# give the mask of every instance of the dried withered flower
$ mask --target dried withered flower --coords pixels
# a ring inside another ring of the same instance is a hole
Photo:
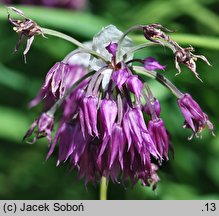
[[[197,78],[201,81],[202,81],[199,75],[196,71],[196,62],[198,58],[201,59],[209,65],[211,65],[210,64],[205,56],[201,55],[197,55],[193,54],[194,50],[195,49],[191,46],[186,48],[182,48],[179,44],[166,34],[166,32],[173,32],[159,24],[149,24],[151,25],[146,25],[142,27],[143,29],[144,35],[146,39],[155,43],[159,43],[164,46],[165,46],[164,42],[167,42],[171,47],[175,55],[175,64],[176,68],[178,71],[177,75],[181,73],[181,69],[179,65],[179,64],[183,64],[193,72],[196,77]]]
[[[180,47],[179,44],[177,47],[175,44],[175,50],[176,48],[175,55],[175,61],[176,69],[180,72],[176,73],[179,74],[181,71],[179,64],[179,63],[183,64],[190,69],[199,80],[202,81],[199,75],[196,71],[196,61],[199,57],[201,59],[209,65],[211,65],[210,64],[206,58],[202,55],[195,55],[191,52],[194,52],[194,48],[192,46],[185,48]]]
[[[19,48],[20,46],[22,41],[25,37],[27,38],[27,42],[26,47],[23,53],[25,60],[26,63],[26,55],[30,49],[31,45],[33,42],[35,35],[40,35],[44,36],[42,31],[40,27],[37,24],[37,23],[25,16],[25,14],[20,10],[14,7],[8,7],[8,8],[23,18],[21,19],[23,20],[15,19],[12,18],[8,10],[8,19],[10,23],[14,26],[13,29],[19,35],[19,39],[18,42],[15,47],[15,53]]]

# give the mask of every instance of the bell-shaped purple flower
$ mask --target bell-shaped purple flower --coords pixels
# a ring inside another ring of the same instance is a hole
[[[121,169],[123,169],[124,157],[124,155],[123,157],[126,147],[126,138],[123,129],[120,124],[114,123],[112,130],[111,136],[106,137],[104,141],[106,142],[101,144],[100,151],[98,157],[97,163],[99,168],[103,170],[104,166],[102,163],[103,159],[102,160],[102,156],[105,152],[108,156],[107,161],[107,164],[105,161],[105,168],[109,170],[112,168],[115,163],[119,162]],[[118,165],[117,163],[116,167]],[[114,180],[116,179],[115,177]],[[103,146],[104,144],[104,148]]]
[[[144,64],[144,68],[147,70],[151,71],[156,70],[165,70],[166,66],[161,65],[157,60],[152,57],[148,57],[143,60]]]
[[[109,42],[111,43],[107,46],[106,45],[106,50],[111,54],[112,54],[114,58],[116,55],[117,50],[118,46],[118,44],[116,43]]]
[[[148,124],[148,129],[149,133],[151,136],[156,146],[156,148],[161,156],[166,158],[167,160],[168,158],[169,140],[169,139],[166,128],[165,129],[164,123],[162,119],[156,119],[154,120],[150,120]]]
[[[128,90],[135,94],[138,99],[140,99],[141,93],[143,87],[143,83],[142,82],[138,77],[139,76],[134,75],[130,75],[126,81],[127,86]]]
[[[23,139],[24,140],[29,137],[31,136],[35,129],[36,129],[36,135],[34,139],[31,143],[35,143],[38,139],[43,137],[47,137],[47,138],[50,144],[51,143],[52,137],[51,133],[52,133],[53,128],[54,124],[54,117],[46,113],[42,113],[37,120],[34,121],[30,128],[25,135]]]
[[[94,135],[98,137],[99,136],[97,128],[97,112],[98,98],[94,96],[88,96],[90,97],[85,97],[82,99],[79,114],[80,122],[84,138],[85,136],[86,138],[86,134],[88,134],[92,136],[94,136]]]
[[[127,72],[127,68],[123,68],[121,69],[120,69],[116,71],[115,70],[112,74],[112,79],[116,85],[119,89],[120,90],[121,90],[124,83],[125,83],[129,76],[130,75],[128,71]]]
[[[113,131],[111,139],[109,145],[110,145],[109,147],[111,151],[110,152],[109,169],[111,168],[115,160],[118,155],[119,151],[119,144],[120,146],[121,142],[125,142],[124,137],[121,137],[122,133],[122,129],[119,125],[117,128],[115,124],[115,128],[114,126]]]
[[[86,71],[82,66],[66,64],[62,62],[58,62],[50,69],[46,76],[44,85],[42,87],[38,95],[29,103],[29,107],[31,107],[35,106],[42,100],[46,101],[45,102],[46,107],[49,108],[53,105],[54,101],[61,98],[65,95],[66,91],[70,89],[70,88],[75,82],[79,80],[81,76],[83,76],[86,72]]]
[[[213,124],[209,121],[207,114],[204,113],[201,109],[197,102],[187,93],[185,94],[184,94],[182,98],[178,99],[178,104],[185,119],[185,122],[184,127],[188,127],[191,128],[194,133],[194,134],[198,135],[206,126],[212,131],[214,130]]]
[[[98,157],[98,165],[101,166],[101,158],[111,137],[113,129],[113,126],[117,116],[118,108],[117,110],[117,105],[115,101],[107,99],[103,99],[101,102],[100,107],[100,117],[103,134],[103,139]]]
[[[83,88],[84,86],[87,82],[82,83],[73,91],[72,92],[69,96],[70,97],[67,97],[63,106],[63,116],[65,119],[65,121],[70,121],[74,116],[77,112],[81,103],[82,99],[86,96],[86,94]]]
[[[116,119],[117,115],[117,111],[118,111],[116,102],[112,100],[107,99],[103,99],[101,102],[100,107],[100,118],[103,128],[104,134],[109,135],[111,135],[112,131],[112,127]]]
[[[124,130],[128,143],[128,148],[129,150],[131,146],[133,143],[135,147],[138,152],[142,158],[143,162],[145,163],[147,158],[146,157],[147,152],[154,156],[155,158],[159,158],[160,156],[150,135],[147,129],[141,110],[139,108],[135,108],[131,109],[131,107],[125,114],[123,120],[123,126]]]
[[[158,99],[154,98],[150,101],[150,106],[151,105],[149,109],[149,103],[148,105],[149,101],[148,103],[147,101],[144,107],[144,110],[151,118],[152,114],[151,112],[154,112],[158,118],[160,116],[161,110],[160,103]],[[150,110],[151,107],[152,110]]]
[[[60,162],[65,161],[70,157],[75,167],[78,162],[85,149],[87,142],[84,138],[79,124],[77,122],[69,123],[64,122],[62,123],[61,123],[57,131],[52,145],[51,146],[47,156],[47,160],[50,157],[54,150],[55,146],[59,143],[59,154],[57,164],[58,166]]]

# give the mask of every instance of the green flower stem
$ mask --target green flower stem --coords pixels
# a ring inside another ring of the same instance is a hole
[[[183,34],[176,33],[172,33],[171,36],[171,38],[181,44],[186,45],[191,44],[196,47],[201,47],[206,49],[219,50],[219,38],[214,36],[202,35]],[[141,35],[131,35],[130,37],[137,43],[144,43],[145,41],[145,37]]]
[[[156,43],[152,42],[145,42],[147,43],[140,44],[131,48],[131,49],[126,52],[123,56],[124,59],[128,59],[130,55],[131,55],[137,51],[138,51],[147,47],[154,45],[156,45]]]
[[[106,177],[103,176],[101,179],[100,186],[100,200],[107,200],[107,191],[108,185]]]
[[[172,91],[172,92],[177,98],[181,98],[183,95],[183,93],[169,80],[161,74],[155,71],[149,71],[143,68],[144,67],[137,66],[133,66],[133,70],[139,75],[145,75],[154,79],[155,79]]]
[[[53,30],[45,28],[40,27],[42,28],[41,29],[43,33],[43,34],[48,35],[49,35],[61,38],[72,43],[78,47],[82,49],[77,52],[78,53],[88,53],[92,55],[97,58],[99,58],[106,62],[108,61],[105,57],[98,53],[90,49],[84,45],[83,44],[72,37],[69,36],[63,33]]]
[[[92,92],[98,77],[103,71],[107,69],[107,67],[104,67],[102,68],[96,72],[95,73],[92,77],[87,87],[87,91],[86,95],[88,96],[92,95]]]
[[[131,32],[135,30],[138,30],[142,28],[142,25],[136,25],[134,26],[133,26],[126,30],[119,40],[118,42],[118,46],[117,50],[116,57],[120,56],[120,53],[121,45],[126,36]]]
[[[76,82],[74,83],[64,96],[65,97],[63,97],[57,101],[56,102],[47,112],[48,115],[53,116],[58,108],[59,108],[64,101],[70,94],[81,82],[95,73],[93,70],[92,72],[90,72],[86,74],[82,77]]]
[[[47,28],[43,28],[41,27],[42,32],[45,34],[50,35],[61,38],[70,42],[83,49],[86,49],[86,47],[81,43],[75,39],[63,33],[53,30]]]
[[[120,45],[126,36],[131,32],[135,30],[138,30],[142,28],[142,25],[136,25],[134,26],[133,26],[126,30],[119,40],[118,43],[118,45]]]
[[[131,55],[140,50],[146,48],[150,46],[158,45],[159,46],[164,46],[170,48],[173,52],[174,54],[176,50],[175,50],[174,46],[167,42],[160,40],[158,41],[161,43],[148,42],[141,44],[138,45],[133,47],[127,52],[123,55],[124,59],[128,59],[130,55]]]
[[[66,63],[68,62],[71,57],[77,54],[82,53],[86,53],[90,54],[96,58],[103,60],[105,63],[108,63],[108,61],[105,57],[98,53],[92,50],[88,49],[78,49],[76,50],[75,50],[71,52],[64,58],[63,62]]]

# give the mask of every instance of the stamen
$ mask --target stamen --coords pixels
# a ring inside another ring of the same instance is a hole
[[[88,96],[92,95],[92,93],[93,89],[98,77],[103,71],[107,69],[106,65],[105,67],[101,68],[99,71],[95,72],[90,81],[88,85],[86,95]]]

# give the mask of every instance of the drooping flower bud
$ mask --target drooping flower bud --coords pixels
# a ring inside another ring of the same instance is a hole
[[[118,110],[117,107],[117,105],[115,101],[106,99],[104,99],[101,101],[100,108],[100,118],[103,126],[103,130],[106,135],[111,135],[112,131],[112,127],[116,119]]]
[[[32,107],[37,105],[40,101],[44,100],[45,102],[45,106],[46,108],[50,108],[53,104],[55,100],[62,98],[75,82],[79,80],[81,76],[83,76],[86,72],[86,71],[83,66],[64,64],[66,63],[61,62],[57,62],[49,71],[46,76],[45,81],[38,95],[29,103],[29,107]]]
[[[81,103],[79,114],[80,118],[80,122],[84,137],[86,137],[86,134],[88,134],[92,136],[94,135],[98,137],[97,122],[97,112],[98,98],[93,96],[88,96],[90,97],[84,97]]]
[[[118,124],[115,123],[112,128],[112,136],[110,137],[109,144],[109,155],[110,153],[108,168],[109,166],[109,170],[113,165],[113,163],[117,160],[118,160],[121,166],[122,169],[123,167],[123,156],[125,149],[126,144],[126,140],[122,127]]]
[[[153,155],[155,158],[159,158],[159,154],[151,137],[149,133],[148,132],[141,110],[139,108],[135,108],[133,109],[129,109],[125,114],[123,120],[123,126],[124,130],[128,143],[128,149],[130,148],[132,144],[134,145],[136,149],[139,153],[142,158],[142,159],[145,164],[145,156],[143,153],[146,148],[152,156]]]
[[[166,128],[165,129],[164,123],[162,119],[157,119],[155,120],[150,120],[148,124],[148,129],[149,133],[151,136],[155,144],[156,148],[161,156],[162,157],[166,157],[164,158],[168,159],[169,139]]]
[[[116,55],[117,50],[118,46],[118,45],[119,44],[115,43],[110,42],[110,44],[106,46],[107,51],[115,57]]]
[[[152,115],[151,111],[154,112],[155,112],[156,116],[159,117],[161,112],[161,109],[159,100],[155,98],[152,99],[154,100],[150,100],[150,102],[151,106],[150,106],[152,110],[151,110],[150,110],[148,102],[147,101],[144,107],[144,111],[150,116],[152,116]]]
[[[112,79],[116,85],[119,89],[120,90],[121,90],[124,83],[125,83],[129,76],[130,75],[126,68],[122,68],[122,69],[117,70],[112,73]]]
[[[143,60],[144,64],[144,68],[147,70],[151,71],[156,70],[165,70],[166,66],[161,65],[161,64],[152,57],[148,57]]]
[[[134,75],[130,75],[126,81],[127,86],[128,90],[135,94],[138,99],[140,99],[141,93],[143,87],[143,83],[142,82],[138,77],[139,76]]]
[[[183,97],[178,100],[178,104],[185,119],[185,122],[184,127],[187,128],[191,128],[195,135],[197,135],[197,136],[202,132],[203,128],[208,127],[213,133],[214,128],[212,123],[209,121],[208,117],[201,109],[197,102],[187,93],[183,95]]]

